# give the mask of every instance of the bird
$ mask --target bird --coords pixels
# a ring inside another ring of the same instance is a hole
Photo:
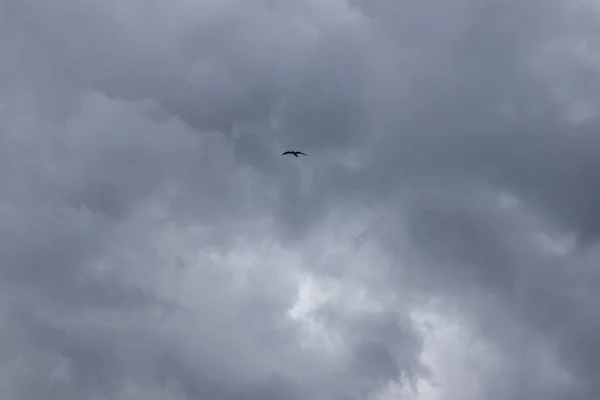
[[[284,151],[286,152],[282,153],[282,156],[287,154],[291,154],[295,156],[296,157],[298,157],[298,153],[299,154],[307,156],[308,155],[300,151]]]

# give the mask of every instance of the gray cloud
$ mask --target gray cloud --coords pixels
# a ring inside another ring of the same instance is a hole
[[[408,389],[435,376],[436,365],[424,365],[425,336],[411,316],[436,299],[436,312],[460,322],[494,357],[472,350],[475,362],[485,366],[471,374],[480,399],[594,399],[600,392],[600,324],[596,243],[599,235],[597,160],[597,64],[593,5],[556,0],[542,4],[467,0],[454,3],[355,1],[142,3],[8,1],[0,6],[0,110],[0,268],[2,307],[0,389],[8,399],[180,398],[185,399],[366,399],[395,380]],[[288,316],[299,296],[298,275],[307,275],[322,285],[332,281],[341,291],[307,313],[317,328]],[[384,222],[353,248],[351,231],[363,222],[360,212],[382,213]],[[460,397],[461,382],[437,388],[440,399]],[[310,155],[301,161],[279,157],[286,148],[300,148]]]

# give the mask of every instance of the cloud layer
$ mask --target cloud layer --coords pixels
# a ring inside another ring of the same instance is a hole
[[[538,4],[513,1],[404,2],[372,1],[90,1],[59,0],[54,2],[4,0],[0,10],[0,138],[0,315],[0,392],[9,399],[163,399],[268,400],[417,398],[440,399],[596,399],[600,394],[600,274],[597,242],[600,237],[599,181],[597,8],[594,3],[553,0]],[[282,150],[298,148],[310,154],[302,159],[280,157]]]

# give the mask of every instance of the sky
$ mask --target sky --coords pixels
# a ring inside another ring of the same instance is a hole
[[[600,398],[600,133],[600,4],[590,0],[425,0],[54,0],[0,0],[0,391],[2,398],[20,400],[204,400],[590,400]],[[280,156],[284,150],[303,150],[308,157]]]

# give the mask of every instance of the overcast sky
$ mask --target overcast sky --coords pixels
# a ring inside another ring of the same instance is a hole
[[[595,400],[600,398],[600,124],[600,5],[590,0],[347,0],[0,0],[0,398],[10,400],[397,400]],[[280,156],[288,148],[304,151],[309,157]]]

